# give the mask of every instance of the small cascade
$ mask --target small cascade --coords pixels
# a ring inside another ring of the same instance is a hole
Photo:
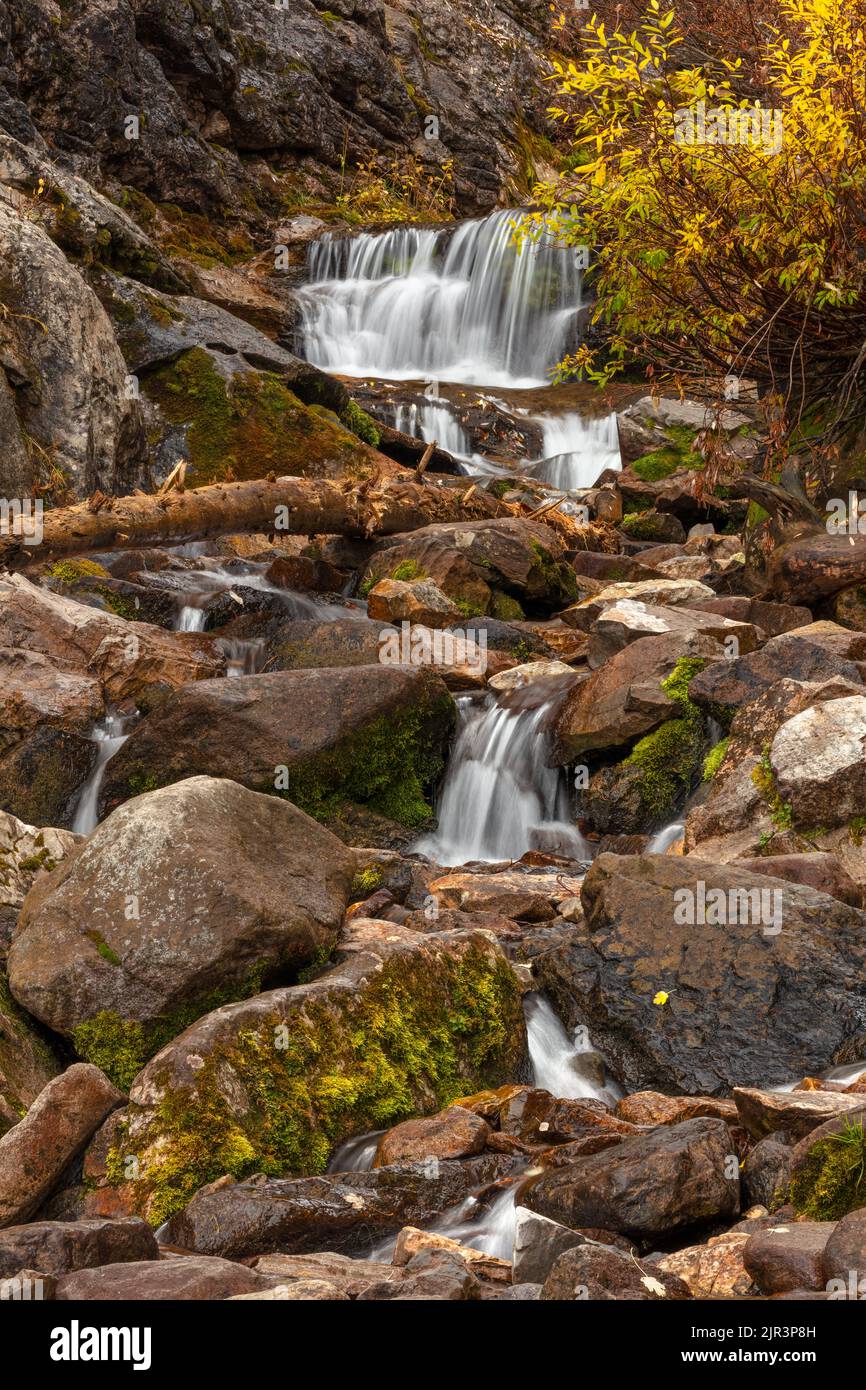
[[[94,726],[90,736],[97,747],[97,757],[93,768],[81,792],[71,827],[74,832],[85,835],[91,834],[98,824],[98,802],[107,764],[128,738],[129,717],[110,712],[104,719]]]
[[[327,1173],[342,1173],[368,1171],[372,1168],[378,1143],[385,1130],[378,1130],[361,1135],[344,1142],[335,1150],[327,1166]]]
[[[564,415],[539,417],[544,429],[544,457],[530,469],[536,479],[563,491],[571,491],[592,487],[603,472],[609,468],[619,470],[621,466],[616,412],[611,412],[608,416],[587,419],[574,411]]]
[[[327,235],[310,245],[307,264],[308,284],[299,291],[305,357],[319,367],[346,376],[411,380],[433,376],[456,383],[523,387],[546,386],[551,371],[567,352],[575,337],[582,279],[578,250],[558,248],[549,241],[515,243],[515,227],[526,220],[525,212],[498,211],[483,219],[464,222],[455,229],[396,228],[383,233],[344,238]]]
[[[622,1093],[615,1083],[606,1080],[603,1057],[593,1048],[587,1033],[579,1029],[574,1038],[570,1037],[547,999],[540,994],[528,994],[524,1001],[529,1052],[534,1084],[559,1098],[596,1099],[613,1106]]]
[[[200,632],[204,630],[206,615],[204,608],[196,605],[184,605],[180,610],[175,629],[180,632]]]
[[[438,827],[435,833],[422,839],[415,848],[440,864],[450,866],[475,860],[493,862],[518,858],[534,847],[588,861],[592,857],[586,842],[569,819],[569,799],[563,771],[546,766],[547,740],[545,726],[553,705],[548,701],[528,709],[511,709],[488,697],[483,704],[465,695],[457,700],[459,721],[458,732],[437,806]]]
[[[644,854],[666,854],[671,846],[683,839],[685,832],[685,822],[675,822],[665,827],[654,835],[645,849]]]
[[[207,615],[206,608],[210,600],[220,593],[237,589],[253,589],[278,596],[285,607],[287,617],[304,618],[345,615],[343,610],[334,605],[318,601],[310,596],[276,586],[265,577],[266,564],[255,566],[248,561],[241,571],[236,564],[231,568],[216,560],[201,561],[205,568],[189,573],[191,591],[183,597],[188,600],[179,607],[174,630],[184,632],[204,632]],[[243,603],[238,603],[238,615],[244,612]]]

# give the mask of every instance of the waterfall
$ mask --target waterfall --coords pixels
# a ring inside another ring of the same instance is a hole
[[[544,457],[530,470],[535,478],[563,491],[570,491],[592,487],[603,472],[609,468],[619,470],[621,466],[616,412],[611,412],[608,416],[588,419],[575,412],[570,412],[564,415],[540,417],[544,432]]]
[[[203,632],[207,618],[206,605],[217,594],[239,588],[253,589],[278,596],[285,607],[287,618],[327,618],[333,616],[347,616],[346,610],[294,591],[282,588],[270,582],[265,576],[266,564],[255,566],[249,561],[244,569],[230,568],[216,560],[205,561],[208,567],[190,573],[192,592],[184,596],[190,600],[179,607],[174,630],[184,632]],[[239,616],[245,611],[243,602],[238,601],[237,611]]]
[[[341,239],[329,234],[310,245],[307,266],[309,283],[298,292],[305,356],[318,367],[347,376],[406,380],[435,376],[458,383],[520,387],[543,386],[573,340],[580,305],[581,273],[578,251],[542,241],[514,245],[514,226],[526,220],[527,213],[500,211],[452,229],[396,228],[386,232]]]
[[[109,712],[105,718],[94,726],[90,737],[97,745],[97,757],[93,768],[80,794],[71,828],[76,833],[89,835],[98,825],[98,802],[107,764],[128,738],[127,728],[129,721],[127,717]]]
[[[683,839],[685,832],[685,822],[674,822],[657,832],[651,839],[644,852],[646,854],[665,854],[672,845]]]
[[[534,1084],[559,1098],[596,1099],[613,1106],[622,1093],[616,1085],[605,1080],[603,1060],[592,1046],[588,1036],[570,1038],[546,997],[538,994],[528,994],[524,1000],[529,1052]]]
[[[415,849],[443,865],[455,865],[476,860],[494,862],[520,858],[527,850],[537,848],[588,860],[591,856],[582,836],[568,820],[570,804],[562,770],[546,766],[547,736],[544,727],[551,708],[549,701],[530,709],[511,709],[490,699],[480,705],[470,695],[458,698],[459,729],[438,803],[438,828],[434,834],[421,839]]]

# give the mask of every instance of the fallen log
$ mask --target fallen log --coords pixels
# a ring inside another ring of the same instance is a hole
[[[415,530],[434,522],[467,521],[515,513],[480,488],[468,499],[461,481],[428,478],[422,483],[386,477],[357,484],[288,477],[209,485],[196,489],[157,494],[105,498],[45,512],[36,545],[27,543],[29,532],[21,536],[10,534],[8,525],[0,537],[0,568],[19,569],[34,563],[101,550],[186,543],[218,535],[251,532],[359,537],[384,536]]]

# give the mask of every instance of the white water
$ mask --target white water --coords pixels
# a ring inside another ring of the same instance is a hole
[[[204,630],[206,615],[205,608],[210,599],[220,592],[233,592],[244,589],[251,589],[279,596],[286,608],[287,616],[300,619],[316,617],[349,616],[349,612],[335,605],[318,601],[310,596],[280,587],[267,580],[264,573],[267,566],[263,565],[256,568],[249,564],[242,573],[236,568],[230,569],[219,560],[206,560],[201,563],[207,567],[190,573],[191,591],[187,597],[191,600],[180,607],[174,630],[185,632],[200,632]],[[242,593],[238,593],[237,612],[239,617],[245,610]]]
[[[421,839],[415,849],[445,866],[477,860],[491,862],[520,858],[527,850],[537,848],[586,860],[592,858],[585,841],[569,818],[568,792],[563,771],[546,766],[547,738],[543,725],[551,707],[546,703],[532,709],[510,710],[489,697],[483,704],[466,695],[457,699],[459,730],[437,806],[438,826],[434,834]]]
[[[608,416],[587,419],[574,411],[563,415],[539,417],[544,429],[544,457],[530,470],[535,478],[563,491],[573,491],[592,487],[603,472],[609,468],[619,470],[621,466],[616,412],[611,412]]]
[[[644,852],[646,854],[665,854],[672,845],[683,839],[685,830],[685,822],[675,822],[662,829],[651,839]]]
[[[572,1039],[544,995],[529,994],[523,1002],[527,1023],[528,1044],[534,1084],[559,1098],[596,1099],[613,1106],[623,1093],[613,1082],[599,1081],[599,1074],[603,1075],[603,1061],[593,1047],[585,1030],[578,1029]]]
[[[98,802],[107,764],[128,738],[126,730],[130,720],[114,713],[110,713],[94,727],[90,736],[97,745],[97,760],[81,792],[71,828],[76,833],[89,835],[98,825]]]
[[[500,210],[483,219],[463,223],[455,230],[402,228],[342,240],[328,235],[311,244],[307,263],[309,283],[298,292],[306,358],[321,368],[347,376],[404,380],[433,376],[459,383],[521,387],[547,385],[549,373],[566,353],[580,303],[581,272],[577,252],[546,244],[514,246],[513,230],[527,214]]]

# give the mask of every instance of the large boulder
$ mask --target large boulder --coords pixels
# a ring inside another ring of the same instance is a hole
[[[617,1232],[642,1242],[669,1237],[676,1231],[731,1218],[739,1211],[739,1182],[735,1147],[729,1129],[723,1120],[704,1118],[658,1128],[648,1134],[625,1139],[617,1145],[546,1172],[527,1182],[520,1199],[529,1209],[572,1228],[590,1227]]]
[[[665,633],[678,633],[688,636],[701,634],[714,639],[729,653],[750,652],[758,645],[757,633],[751,625],[732,621],[724,617],[683,607],[665,607],[632,599],[623,599],[606,607],[596,619],[592,627],[586,658],[591,669],[595,669],[630,643],[647,636]]]
[[[769,640],[761,650],[706,669],[696,676],[690,687],[690,697],[704,707],[714,711],[720,707],[735,709],[753,700],[782,678],[817,684],[839,676],[855,684],[863,684],[856,662],[866,655],[866,635],[852,633],[831,623],[818,623],[783,633]]]
[[[47,1084],[60,1070],[60,1064],[51,1046],[41,1034],[34,1022],[16,1003],[9,991],[5,974],[0,970],[0,1135],[17,1123]]]
[[[583,1244],[560,1255],[544,1282],[540,1295],[541,1301],[639,1301],[658,1302],[667,1299],[682,1300],[690,1297],[688,1287],[677,1274],[664,1271],[655,1265],[641,1264],[631,1255],[605,1245],[589,1245]]]
[[[81,1269],[71,1272],[59,1280],[55,1296],[58,1301],[82,1302],[87,1301],[207,1301],[222,1300],[253,1292],[265,1292],[279,1283],[278,1278],[259,1273],[236,1262],[217,1258],[180,1256],[166,1260],[115,1262],[98,1267]]]
[[[10,474],[2,478],[2,492],[19,497],[32,495],[39,478],[35,465],[26,468],[21,445],[29,457],[50,458],[55,476],[65,476],[77,496],[87,496],[98,488],[110,494],[147,481],[147,452],[141,405],[126,392],[127,370],[108,317],[81,274],[39,226],[0,197],[0,298],[5,306],[0,329],[3,387],[14,386],[14,402],[5,388],[0,395],[10,432]]]
[[[54,869],[80,842],[80,837],[66,830],[47,827],[43,829],[27,824],[4,812],[0,812],[0,957],[5,955],[24,898],[38,877]]]
[[[627,582],[615,582],[605,586],[591,596],[566,609],[561,615],[564,621],[584,632],[590,632],[604,612],[623,603],[634,603],[654,608],[683,606],[694,609],[700,609],[703,601],[712,601],[715,597],[714,591],[708,586],[695,581],[666,579],[659,577]],[[619,561],[619,556],[607,558]]]
[[[90,1219],[75,1221],[42,1221],[5,1228],[0,1235],[0,1279],[13,1276],[21,1269],[37,1270],[44,1274],[59,1277],[76,1270],[109,1264],[159,1259],[159,1249],[152,1230],[141,1218],[132,1217],[118,1220]]]
[[[836,826],[866,813],[866,699],[865,695],[832,700],[806,709],[785,723],[775,736],[770,751],[769,760],[779,797],[791,805],[794,822],[800,826]]]
[[[321,1172],[333,1148],[346,1138],[421,1113],[434,1113],[467,1091],[509,1080],[524,1063],[525,1029],[517,981],[509,965],[486,934],[469,931],[421,935],[391,923],[354,919],[341,943],[335,967],[308,983],[276,990],[219,1009],[200,1019],[153,1058],[131,1087],[127,1129],[117,1159],[136,1158],[139,1180],[131,1184],[137,1208],[159,1219],[184,1205],[201,1185],[224,1174]]]
[[[602,855],[595,860],[581,891],[587,927],[536,960],[536,975],[569,1025],[586,1023],[615,1076],[630,1090],[649,1089],[708,1095],[722,1094],[735,1085],[760,1086],[819,1071],[862,1055],[864,1038],[866,919],[863,913],[812,889],[688,857]]]
[[[258,794],[227,780],[197,776],[141,796],[118,808],[61,866],[34,886],[25,902],[8,959],[10,987],[20,1003],[51,1028],[74,1038],[79,1051],[128,1084],[154,1047],[218,1004],[260,990],[263,979],[285,978],[334,945],[348,903],[355,857],[329,832],[287,802]]]
[[[371,559],[363,578],[362,593],[387,578],[399,581],[430,579],[468,617],[489,613],[500,618],[521,615],[501,608],[503,598],[540,608],[555,609],[577,596],[576,576],[566,560],[564,547],[556,532],[541,523],[517,517],[470,522],[440,523],[384,540]]]
[[[17,1225],[26,1220],[50,1193],[68,1165],[83,1149],[110,1112],[122,1102],[122,1096],[99,1069],[89,1064],[75,1064],[48,1083],[22,1119],[0,1139],[0,1227]]]
[[[689,631],[642,637],[630,643],[582,681],[577,679],[563,700],[555,721],[555,759],[565,764],[595,750],[623,747],[679,713],[677,699],[663,688],[663,682],[670,677],[681,659],[696,663],[690,669],[694,675],[708,659],[712,664],[724,656],[724,648],[715,639]]]
[[[439,677],[425,669],[379,664],[354,668],[275,672],[234,680],[201,681],[179,692],[142,720],[106,770],[102,806],[109,809],[142,789],[157,787],[197,774],[227,777],[257,791],[282,794],[315,817],[326,819],[342,801],[367,806],[404,825],[417,825],[432,814],[424,794],[441,770],[455,715],[454,703]]]

